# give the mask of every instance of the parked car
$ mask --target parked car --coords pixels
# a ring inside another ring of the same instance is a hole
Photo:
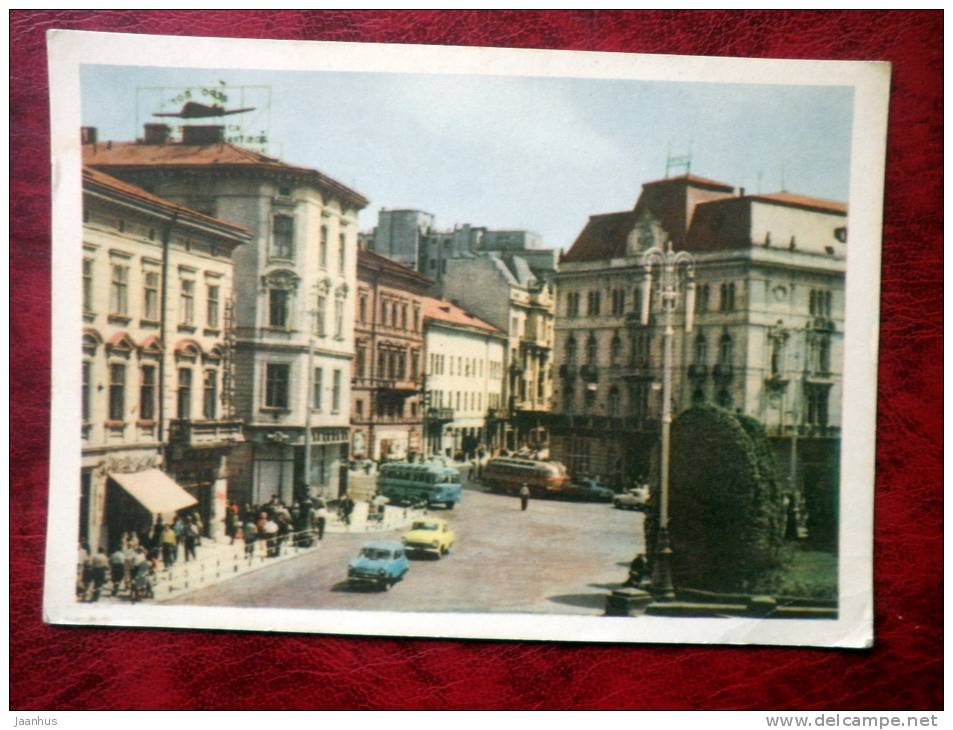
[[[409,531],[403,535],[402,540],[407,551],[411,553],[428,553],[435,554],[438,558],[449,553],[455,539],[455,535],[445,520],[434,518],[427,518],[414,521]]]
[[[560,497],[582,501],[593,501],[608,502],[612,501],[614,493],[611,488],[593,479],[583,479],[578,482],[564,485],[560,490],[551,492],[551,496]]]
[[[613,504],[615,508],[622,509],[644,511],[647,505],[649,497],[649,490],[647,486],[643,485],[631,488],[613,498]]]
[[[348,583],[358,585],[372,585],[386,591],[403,578],[410,567],[403,544],[390,540],[378,540],[367,543],[362,547],[358,556],[350,561],[348,567]]]

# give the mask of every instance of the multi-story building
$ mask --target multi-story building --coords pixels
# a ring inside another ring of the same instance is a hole
[[[667,242],[695,256],[694,329],[686,333],[684,299],[680,301],[673,347],[673,413],[706,400],[754,417],[765,425],[794,484],[810,499],[826,499],[836,492],[839,438],[847,210],[844,204],[787,193],[749,195],[726,184],[687,175],[645,184],[634,210],[592,216],[561,262],[557,280],[559,303],[556,325],[556,357],[559,363],[552,456],[565,462],[572,472],[593,474],[620,482],[647,475],[660,428],[662,335],[655,291],[647,325],[642,325],[643,252]]]
[[[222,126],[184,127],[182,142],[172,143],[165,125],[147,125],[145,139],[135,142],[102,142],[83,145],[86,164],[134,183],[164,197],[248,228],[254,238],[235,255],[236,412],[245,422],[245,443],[229,457],[229,497],[244,502],[261,502],[278,493],[286,502],[304,491],[335,495],[343,490],[349,438],[350,392],[357,248],[357,214],[368,202],[363,196],[317,170],[294,165],[224,142]]]
[[[507,342],[502,410],[500,417],[505,421],[502,446],[511,450],[526,448],[533,450],[545,450],[549,444],[546,420],[552,405],[554,324],[555,300],[551,282],[535,273],[521,256],[487,254],[481,256],[451,260],[442,284],[446,297],[471,311],[506,334]]]
[[[126,530],[147,531],[158,515],[172,516],[179,508],[196,508],[212,535],[221,527],[226,501],[225,457],[242,438],[241,424],[233,411],[234,353],[230,332],[233,285],[233,252],[251,238],[245,229],[187,208],[95,170],[83,168],[82,350],[82,457],[79,537],[93,548],[114,548]]]
[[[499,448],[501,441],[504,371],[506,337],[500,330],[449,301],[426,297],[424,301],[424,316],[426,335],[426,390],[429,406],[426,415],[427,455],[471,456],[481,445],[489,449]]]
[[[352,373],[351,454],[356,458],[403,458],[423,452],[423,415],[422,397],[424,362],[424,326],[423,301],[432,281],[413,270],[362,248],[358,253],[357,311],[355,321],[355,340],[356,354]]]
[[[433,214],[413,209],[390,210],[381,208],[378,215],[378,224],[371,232],[362,235],[362,242],[366,248],[425,274],[436,282],[438,294],[450,261],[492,253],[503,255],[517,254],[524,258],[537,273],[544,276],[554,271],[558,263],[558,250],[544,248],[542,237],[537,233],[521,229],[496,230],[467,223],[455,225],[452,229],[438,229]]]

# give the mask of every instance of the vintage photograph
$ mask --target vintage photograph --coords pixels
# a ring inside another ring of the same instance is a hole
[[[288,43],[63,33],[51,36],[54,188],[54,417],[45,617],[52,622],[562,640],[868,645],[872,639],[871,544],[880,224],[888,67],[882,64],[789,62],[320,43]]]

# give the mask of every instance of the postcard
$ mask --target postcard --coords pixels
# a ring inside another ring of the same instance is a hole
[[[48,623],[488,639],[867,647],[873,643],[872,545],[881,211],[890,66],[884,63],[715,58],[488,48],[218,39],[55,31],[49,35],[53,178],[53,372],[51,463],[44,613]]]

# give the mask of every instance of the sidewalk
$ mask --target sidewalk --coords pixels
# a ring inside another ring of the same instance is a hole
[[[280,562],[300,556],[320,548],[322,541],[318,541],[315,532],[311,546],[295,545],[291,535],[285,540],[278,556],[268,557],[266,553],[266,543],[262,540],[255,541],[252,556],[246,556],[244,542],[238,539],[231,545],[225,536],[218,541],[204,537],[195,559],[185,562],[181,550],[177,560],[171,567],[158,569],[153,577],[153,598],[146,601],[161,602],[176,599],[185,594],[208,587]],[[343,524],[335,514],[329,515],[325,533],[325,540],[333,533],[381,533],[397,531],[406,528],[414,520],[424,515],[427,511],[395,506],[385,506],[382,520],[368,520],[368,503],[357,502],[349,525]],[[129,595],[123,591],[117,596],[109,595],[109,589],[105,587],[98,603],[129,603]]]

